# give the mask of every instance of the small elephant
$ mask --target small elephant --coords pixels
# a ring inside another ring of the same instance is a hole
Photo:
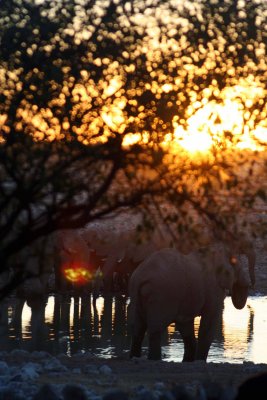
[[[233,303],[236,308],[240,309],[245,306],[249,287],[249,280],[238,261],[236,257],[229,258],[224,247],[220,242],[208,247],[185,255],[172,248],[161,249],[145,259],[132,274],[129,284],[130,303],[128,311],[129,323],[132,330],[132,341],[130,353],[130,357],[140,357],[142,341],[147,330],[149,347],[148,354],[149,359],[161,359],[161,333],[168,325],[175,322],[184,342],[184,352],[183,361],[206,360],[216,329],[222,309],[227,290],[231,293]],[[195,316],[201,316],[198,338],[196,341],[194,330],[194,320]]]

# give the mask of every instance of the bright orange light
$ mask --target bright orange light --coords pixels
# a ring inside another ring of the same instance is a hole
[[[62,270],[65,277],[68,281],[70,281],[75,284],[83,284],[88,283],[91,279],[92,281],[93,276],[92,272],[89,269],[79,265],[71,264],[73,265],[65,265]]]
[[[222,100],[219,104],[215,100],[209,101],[204,97],[202,103],[198,102],[188,107],[187,124],[186,130],[183,126],[174,123],[174,139],[172,138],[172,146],[178,146],[183,148],[190,153],[203,153],[208,152],[211,148],[219,143],[239,149],[247,149],[260,151],[264,149],[263,144],[267,144],[267,126],[254,124],[255,115],[252,112],[248,111],[254,102],[255,99],[264,98],[264,89],[261,87],[257,87],[254,82],[242,82],[242,85],[238,85],[224,89],[221,94]],[[231,135],[231,140],[226,141],[226,135]],[[248,108],[244,109],[244,102]]]
[[[183,148],[189,152],[193,153],[200,152],[204,152],[210,149],[213,143],[212,137],[209,133],[204,131],[200,131],[199,129],[186,131],[181,127],[180,127],[175,130],[174,136],[175,138],[174,140],[180,144]]]

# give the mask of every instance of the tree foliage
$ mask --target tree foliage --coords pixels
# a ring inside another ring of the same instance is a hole
[[[8,271],[12,266],[11,258],[40,237],[59,229],[83,227],[87,223],[122,209],[142,213],[149,228],[160,221],[170,227],[172,240],[191,229],[196,215],[236,234],[239,228],[237,222],[260,199],[265,202],[266,160],[264,150],[267,144],[264,136],[267,132],[266,121],[266,5],[264,1],[208,0],[181,2],[177,0],[163,1],[87,0],[83,2],[75,1],[2,0],[0,10],[0,61],[0,123],[1,131],[0,158],[1,190],[0,207],[1,271]],[[184,144],[184,138],[196,133],[200,135],[208,133],[212,143],[206,153],[190,153]]]

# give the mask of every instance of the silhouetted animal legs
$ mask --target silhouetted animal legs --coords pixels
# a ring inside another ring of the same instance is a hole
[[[153,360],[160,360],[161,358],[161,332],[154,332],[148,334],[149,346],[148,359]]]
[[[194,319],[191,319],[193,320],[183,322],[179,322],[177,325],[179,331],[182,337],[184,344],[184,351],[183,362],[195,361],[196,353],[197,343],[194,332]]]
[[[130,357],[140,357],[141,355],[141,351],[142,341],[143,341],[146,330],[146,324],[142,321],[138,321],[138,324],[135,324],[134,328],[133,326],[133,331],[131,347],[130,352]]]
[[[215,335],[215,331],[216,331],[219,319],[217,315],[213,315],[209,316],[206,315],[201,317],[198,335],[198,340],[196,358],[198,360],[204,360],[206,361],[211,344]]]

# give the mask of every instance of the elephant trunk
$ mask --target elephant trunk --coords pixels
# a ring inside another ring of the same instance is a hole
[[[232,287],[231,298],[232,298],[232,302],[235,308],[240,309],[244,308],[245,305],[247,300],[248,295],[249,287],[248,285],[245,285],[239,282],[235,282]]]
[[[247,239],[243,239],[238,243],[239,248],[237,249],[237,253],[242,254],[244,254],[247,258],[249,273],[250,281],[253,288],[255,284],[255,269],[256,259],[256,255],[254,247],[252,240]]]
[[[237,279],[234,283],[232,287],[231,294],[233,305],[238,309],[242,309],[245,305],[247,300],[249,289],[250,284],[249,283],[248,277],[245,276],[245,271],[242,271],[242,267],[239,269],[238,267]],[[243,254],[247,257],[248,265],[248,269],[251,286],[254,287],[255,283],[255,271],[256,255],[252,241],[248,240],[243,240],[233,246],[232,243],[232,249],[235,253],[240,255]]]
[[[233,284],[231,292],[232,301],[235,308],[240,309],[244,308],[245,305],[247,300],[250,285],[248,277],[245,271],[239,263],[237,263],[236,268],[237,268],[236,273],[236,279],[234,283]],[[249,272],[250,280],[252,284],[255,283],[255,278],[254,271],[255,263],[251,264],[249,262]]]

